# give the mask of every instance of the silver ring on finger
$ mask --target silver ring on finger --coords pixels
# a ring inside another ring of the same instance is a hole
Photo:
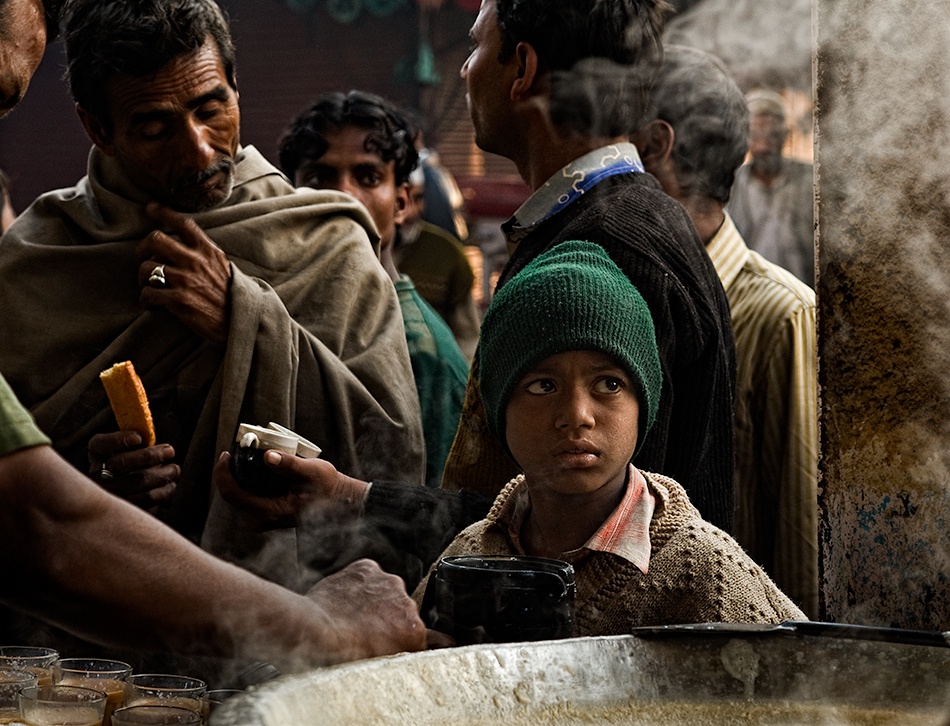
[[[99,474],[100,481],[111,481],[117,479],[116,475],[104,466],[103,466]]]
[[[165,276],[165,264],[158,264],[152,271],[148,279],[148,283],[152,286],[162,288],[167,286],[167,280]]]

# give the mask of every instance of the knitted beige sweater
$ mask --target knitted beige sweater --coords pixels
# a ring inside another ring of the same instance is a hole
[[[705,622],[768,623],[807,619],[801,610],[790,601],[729,535],[703,520],[679,484],[666,476],[644,473],[657,499],[656,508],[650,528],[652,551],[648,574],[644,574],[630,562],[610,553],[592,552],[575,565],[575,636],[625,635],[635,627]],[[441,556],[471,554],[515,554],[502,526],[497,523],[497,512],[516,486],[513,481],[502,490],[487,517],[462,531]],[[415,590],[414,597],[420,603],[429,577]]]

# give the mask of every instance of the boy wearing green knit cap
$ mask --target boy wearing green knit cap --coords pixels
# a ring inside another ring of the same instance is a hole
[[[652,427],[663,385],[651,313],[638,291],[599,245],[580,241],[563,243],[536,258],[496,294],[484,318],[480,337],[480,387],[489,425],[523,472],[502,489],[487,517],[459,533],[442,556],[476,554],[544,556],[568,561],[575,567],[575,635],[582,636],[623,634],[639,626],[702,622],[776,622],[807,619],[727,534],[703,520],[677,481],[637,469],[630,462]],[[428,581],[424,579],[413,596],[420,602]]]

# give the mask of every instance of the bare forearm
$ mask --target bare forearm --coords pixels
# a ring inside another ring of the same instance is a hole
[[[342,659],[341,644],[329,616],[316,603],[210,556],[144,512],[111,496],[76,471],[47,447],[37,447],[0,459],[0,495],[5,503],[0,516],[8,562],[14,567],[0,586],[0,598],[10,605],[33,613],[81,635],[108,644],[271,660],[291,658],[303,664]]]

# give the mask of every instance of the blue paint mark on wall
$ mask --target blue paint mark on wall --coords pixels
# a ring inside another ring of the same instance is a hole
[[[866,506],[861,508],[857,514],[858,526],[865,531],[870,532],[872,527],[876,524],[877,518],[885,512],[891,501],[891,497],[887,496],[883,499],[880,505],[875,508],[871,508]]]

